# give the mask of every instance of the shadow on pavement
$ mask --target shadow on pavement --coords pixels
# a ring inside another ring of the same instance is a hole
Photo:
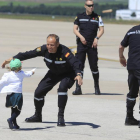
[[[123,95],[125,94],[115,93],[101,93],[101,95]]]
[[[94,124],[93,123],[81,122],[65,122],[66,124],[66,126],[72,126],[79,125],[77,126],[81,125],[85,125],[90,126],[93,128],[97,128],[102,126]],[[57,122],[41,122],[44,123],[53,123],[57,124]],[[68,124],[70,125],[67,125]]]
[[[100,97],[102,95],[123,95],[125,94],[115,93],[101,93]],[[81,94],[84,95],[95,95],[95,93],[84,93],[86,94]],[[97,96],[99,96],[98,94]]]
[[[56,127],[54,126],[50,126],[52,127],[39,128],[40,127],[36,128],[21,128],[18,130],[23,131],[27,131],[40,130],[52,128]]]
[[[76,125],[87,125],[92,127],[93,128],[97,128],[102,126],[94,124],[93,123],[81,122],[66,122],[66,124]],[[71,125],[69,125],[69,126],[70,126]]]

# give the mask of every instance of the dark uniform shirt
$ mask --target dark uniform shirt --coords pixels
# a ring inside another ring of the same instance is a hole
[[[99,26],[104,26],[104,25],[100,16],[97,14],[93,12],[92,13],[91,15],[87,15],[85,11],[84,13],[78,15],[75,19],[74,24],[78,25],[80,34],[87,40],[85,41],[89,41],[89,42],[94,40],[94,39],[97,35],[97,33]]]
[[[74,72],[75,70],[75,74],[80,73],[81,73],[80,67],[81,69],[81,65],[80,61],[77,60],[74,56],[70,50],[70,49],[65,46],[61,44],[60,44],[58,48],[56,53],[49,53],[46,47],[46,45],[42,45],[42,46],[37,48],[33,50],[27,51],[23,53],[19,53],[12,58],[17,58],[21,60],[21,61],[24,60],[32,58],[39,56],[45,57],[44,58],[44,60],[48,68],[50,69],[51,73],[58,75],[71,72],[73,71]]]
[[[123,47],[127,47],[129,44],[129,50],[127,64],[127,69],[129,70],[140,69],[140,25],[136,26],[135,26],[128,31],[125,36],[121,43],[121,44]]]

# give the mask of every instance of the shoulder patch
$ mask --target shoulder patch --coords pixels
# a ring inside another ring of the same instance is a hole
[[[94,20],[98,20],[98,18],[94,18]]]
[[[41,47],[39,47],[35,50],[38,52],[42,51],[41,50]]]
[[[70,54],[68,51],[65,56],[67,58]]]
[[[77,15],[75,18],[76,21],[77,17]]]

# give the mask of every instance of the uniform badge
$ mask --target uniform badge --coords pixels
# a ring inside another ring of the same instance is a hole
[[[38,52],[42,51],[41,50],[41,47],[39,47],[35,50]]]
[[[62,61],[62,58],[58,59],[61,61]]]
[[[65,56],[66,58],[71,54],[69,52],[68,53],[67,52]]]
[[[77,17],[77,15],[75,18],[76,21]]]

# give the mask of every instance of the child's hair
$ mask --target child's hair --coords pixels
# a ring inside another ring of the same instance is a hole
[[[12,71],[17,72],[21,70],[22,64],[21,66],[21,61],[18,59],[12,59],[10,62],[10,67],[5,67],[10,71]]]
[[[17,72],[21,70],[21,67],[15,70],[14,70],[7,66],[6,69],[8,69],[8,71],[13,71],[17,73]]]

